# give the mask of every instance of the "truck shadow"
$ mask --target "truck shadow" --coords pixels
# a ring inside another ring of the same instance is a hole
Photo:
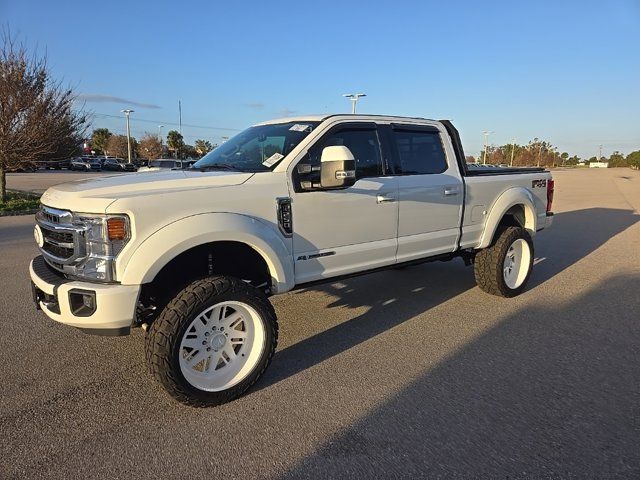
[[[476,338],[423,372],[416,380],[391,393],[382,404],[367,412],[352,425],[340,431],[309,456],[288,471],[285,477],[302,478],[320,471],[325,478],[341,478],[345,472],[357,472],[361,478],[469,478],[533,478],[589,478],[636,477],[640,471],[640,451],[637,446],[640,417],[638,413],[640,366],[636,359],[640,333],[636,315],[640,308],[640,276],[622,275],[606,280],[569,303],[551,306],[543,304],[529,305],[506,317]],[[378,371],[382,386],[386,372]],[[468,322],[481,321],[471,315]],[[425,352],[433,348],[423,343]],[[313,349],[305,354],[314,356]]]
[[[535,238],[536,257],[540,260],[535,267],[527,289],[530,289],[546,281],[561,272],[600,247],[610,239],[633,225],[640,220],[640,216],[630,210],[603,208],[590,208],[556,214],[553,225],[549,230],[541,232]]]
[[[273,365],[253,390],[260,390],[294,375],[366,341],[475,287],[473,270],[464,266],[461,259],[446,263],[436,262],[399,270],[391,270],[311,288],[332,296],[333,300],[325,308],[344,307],[352,309],[363,307],[369,308],[365,313],[331,327],[322,311],[306,312],[307,321],[314,324],[326,322],[328,328],[275,353]],[[598,248],[608,240],[636,223],[640,217],[629,210],[592,208],[556,214],[552,229],[540,233],[536,238],[536,257],[546,259],[535,266],[528,289],[532,289],[556,275]],[[493,301],[493,297],[487,295],[487,302]],[[304,290],[295,294],[304,294]]]

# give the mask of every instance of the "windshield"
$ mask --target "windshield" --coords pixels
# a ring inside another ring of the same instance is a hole
[[[211,151],[193,165],[194,169],[213,169],[217,168],[242,171],[268,171],[274,166],[292,150],[317,126],[319,122],[288,122],[288,123],[264,125],[250,127]]]

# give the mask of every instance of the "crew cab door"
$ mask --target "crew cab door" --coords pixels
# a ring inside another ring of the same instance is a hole
[[[458,241],[464,195],[464,186],[449,139],[445,131],[435,126],[393,124],[385,128],[386,136],[389,140],[394,160],[394,170],[398,176],[400,204],[399,209],[397,261],[402,262],[454,251]]]
[[[398,181],[396,177],[386,176],[388,167],[384,165],[383,156],[376,125],[372,123],[353,122],[339,125],[330,130],[310,147],[307,154],[295,165],[292,174],[293,247],[296,284],[302,283],[379,267],[394,263],[397,246],[398,202]],[[318,186],[321,154],[325,146],[345,145],[356,159],[356,181],[351,187],[335,190],[322,189]],[[311,172],[300,173],[298,167],[302,164],[311,166]]]

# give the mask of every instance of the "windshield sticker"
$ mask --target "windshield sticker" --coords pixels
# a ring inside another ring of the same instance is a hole
[[[283,158],[285,156],[277,152],[262,162],[263,165],[267,167],[271,167]]]
[[[311,130],[311,126],[310,125],[302,124],[296,124],[289,128],[290,131],[295,131],[300,132],[309,131]]]

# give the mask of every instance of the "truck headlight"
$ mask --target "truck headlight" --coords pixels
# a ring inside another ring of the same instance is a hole
[[[76,267],[76,275],[82,277],[103,281],[113,281],[115,277],[115,259],[131,237],[129,218],[125,215],[103,215],[75,214],[74,219],[74,224],[83,227],[86,252],[86,257]]]

